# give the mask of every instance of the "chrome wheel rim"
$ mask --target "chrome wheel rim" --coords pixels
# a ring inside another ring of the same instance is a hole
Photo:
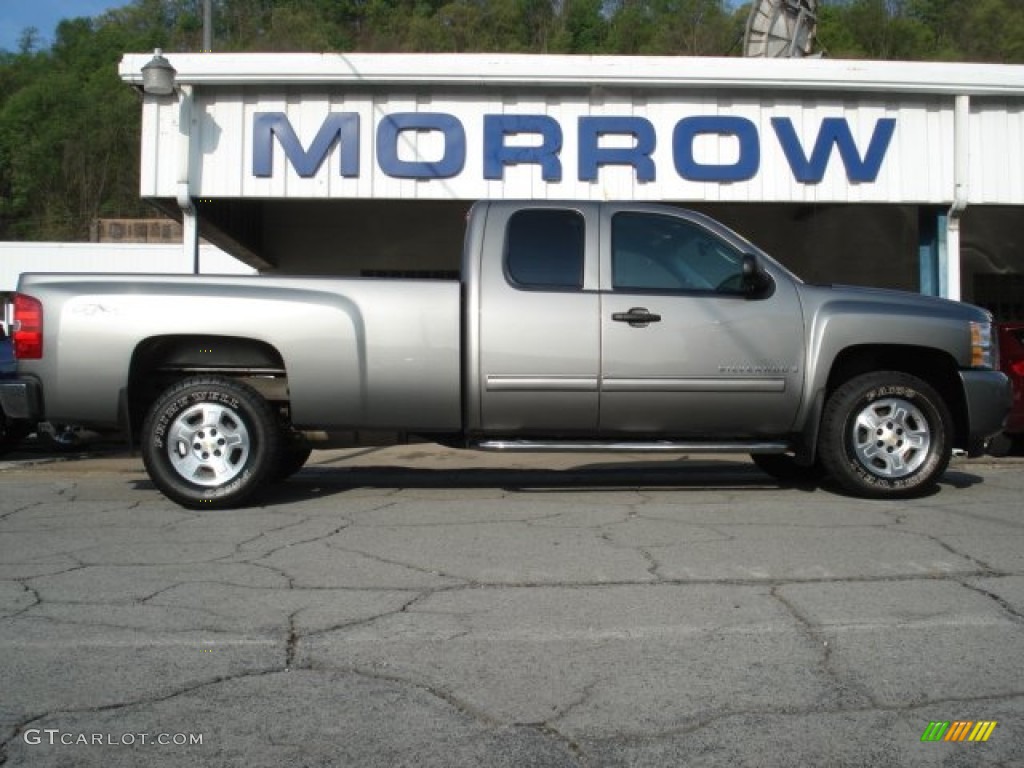
[[[927,459],[932,442],[931,430],[928,422],[920,410],[909,401],[899,398],[888,398],[870,403],[858,413],[852,423],[850,438],[855,456],[865,469],[876,476],[891,479],[905,478],[919,469]]]
[[[173,422],[169,430],[168,453],[173,469],[187,481],[201,486],[214,487],[228,483],[241,473],[251,450],[250,436],[244,423],[234,411],[219,404],[203,403],[193,406],[182,412]]]

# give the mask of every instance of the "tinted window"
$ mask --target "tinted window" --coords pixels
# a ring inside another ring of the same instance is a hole
[[[653,214],[622,213],[615,216],[612,223],[612,267],[613,287],[618,290],[691,291],[738,293],[742,291],[742,254],[703,227],[683,219]]]
[[[524,287],[569,289],[581,289],[584,259],[584,224],[582,216],[576,211],[548,209],[518,211],[510,218],[507,231],[506,254],[507,273],[512,281]]]

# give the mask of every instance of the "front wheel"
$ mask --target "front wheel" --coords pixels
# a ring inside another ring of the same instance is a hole
[[[143,424],[142,455],[150,479],[166,496],[185,507],[222,509],[240,506],[273,477],[277,467],[280,436],[274,412],[269,403],[246,383],[219,377],[196,377],[184,380],[167,389],[151,407]]]
[[[824,467],[838,484],[854,495],[872,498],[893,498],[917,495],[932,487],[947,468],[952,448],[952,420],[946,404],[931,386],[917,377],[900,372],[880,371],[857,376],[839,387],[827,401],[820,431],[819,454]]]
[[[277,482],[283,482],[302,469],[312,452],[312,448],[306,445],[298,444],[287,444],[280,452],[275,472],[272,481]]]

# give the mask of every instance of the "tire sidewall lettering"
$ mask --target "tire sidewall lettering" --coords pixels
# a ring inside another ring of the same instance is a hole
[[[912,388],[896,385],[885,386],[877,387],[865,393],[861,401],[866,404],[878,400],[893,397],[899,397],[916,403],[922,399],[919,393]]]
[[[241,404],[238,398],[216,391],[194,391],[185,396],[177,398],[163,409],[152,431],[152,436],[156,449],[167,449],[166,436],[168,428],[179,415],[189,408],[205,403],[219,403],[231,409],[233,416],[248,425],[248,421],[242,417],[240,412]]]
[[[929,472],[936,465],[936,458],[931,453],[924,464],[907,477],[899,478],[885,478],[874,474],[867,470],[855,459],[849,459],[849,468],[858,475],[865,484],[884,490],[910,490],[920,485]]]
[[[215,499],[229,496],[242,490],[252,477],[251,471],[246,467],[239,475],[226,485],[215,488],[203,488],[202,492],[203,498]]]

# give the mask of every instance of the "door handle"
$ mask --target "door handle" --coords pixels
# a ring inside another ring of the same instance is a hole
[[[634,307],[625,312],[612,313],[612,320],[618,322],[626,322],[632,327],[647,327],[651,322],[661,322],[661,315],[655,313],[651,313],[647,308],[641,307]]]

